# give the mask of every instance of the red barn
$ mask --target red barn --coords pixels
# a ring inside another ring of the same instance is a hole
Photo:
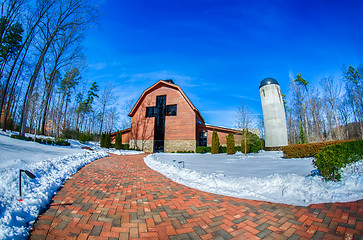
[[[144,91],[129,114],[131,118],[131,128],[122,131],[123,142],[128,142],[131,148],[135,148],[140,149],[146,152],[162,152],[195,151],[197,146],[211,146],[211,137],[213,130],[217,131],[221,145],[226,145],[226,136],[231,132],[234,134],[236,145],[240,145],[242,132],[238,130],[208,125],[205,122],[201,114],[187,97],[180,87],[171,80],[160,80],[149,88]]]

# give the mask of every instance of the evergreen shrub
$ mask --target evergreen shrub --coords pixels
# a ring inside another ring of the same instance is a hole
[[[110,133],[106,133],[105,138],[105,148],[111,148],[112,147],[111,140],[111,134]]]
[[[236,152],[239,151],[241,152],[241,146],[235,146],[235,150]]]
[[[196,153],[207,153],[207,147],[203,146],[197,146],[196,149]]]
[[[10,137],[15,139],[29,141],[33,141],[33,138],[32,137],[28,137],[19,135],[12,134],[14,135],[11,135]]]
[[[35,138],[35,143],[36,142],[41,144],[50,145],[68,146],[70,146],[70,143],[67,141],[62,139],[58,139],[54,140],[50,138]],[[12,135],[9,137],[16,139],[28,141],[34,141],[34,139],[31,137],[26,137],[19,135]]]
[[[246,137],[246,153],[256,153],[260,151],[261,149],[261,140],[259,136],[253,133],[249,132],[247,132]],[[245,153],[245,137],[244,132],[243,132],[241,140],[241,147],[240,151],[243,153]]]
[[[120,131],[118,131],[116,132],[115,145],[115,149],[117,150],[121,150],[122,148],[122,135]]]
[[[256,153],[260,151],[261,149],[261,141],[258,135],[251,133],[249,133],[250,145],[250,147],[249,152],[254,153]]]
[[[56,139],[54,142],[55,145],[64,146],[70,146],[70,143],[67,141],[63,139]]]
[[[234,135],[231,133],[230,132],[226,138],[227,138],[227,146],[226,150],[227,154],[235,154],[236,150],[235,152],[235,146]]]
[[[319,153],[315,155],[313,162],[314,166],[317,167],[321,174],[324,178],[326,180],[340,181],[341,178],[340,169],[348,164],[352,162],[356,162],[363,159],[363,140],[358,140],[356,141],[348,141],[341,143],[330,145],[322,149]]]
[[[284,158],[299,158],[312,157],[319,153],[322,149],[329,145],[338,144],[351,141],[353,140],[341,140],[339,141],[334,141],[317,143],[297,144],[282,147]]]
[[[67,128],[63,130],[62,133],[61,138],[66,139],[78,139],[78,138],[80,134],[78,130],[71,130]]]
[[[193,153],[195,152],[191,150],[187,151],[183,150],[179,150],[175,153]]]
[[[105,137],[106,137],[105,133],[103,133],[101,134],[100,143],[100,147],[105,147]]]
[[[219,153],[219,149],[220,145],[219,138],[217,133],[214,129],[213,131],[212,138],[211,149],[211,153],[213,154],[217,154]]]
[[[202,146],[198,146],[197,148],[196,146],[196,153],[210,153],[211,151],[211,147]]]
[[[220,146],[219,149],[219,153],[227,153],[227,147],[225,146]]]
[[[92,141],[93,140],[93,136],[92,134],[82,133],[78,136],[78,140],[82,143],[84,144],[85,143],[89,141]]]
[[[125,150],[129,150],[129,144],[122,144],[122,149]]]

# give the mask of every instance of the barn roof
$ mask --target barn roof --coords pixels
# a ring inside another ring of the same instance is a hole
[[[189,105],[196,114],[199,119],[202,123],[206,123],[204,119],[198,110],[192,103],[186,95],[179,86],[174,83],[171,79],[168,80],[160,80],[150,87],[143,92],[138,100],[132,109],[128,116],[133,117],[136,111],[144,99],[147,94],[160,87],[163,86],[169,87],[174,89],[178,90]]]

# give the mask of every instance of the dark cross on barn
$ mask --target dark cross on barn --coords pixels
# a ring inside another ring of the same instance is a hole
[[[166,95],[162,95],[164,96],[157,96],[156,102],[156,106],[152,107],[147,107],[146,110],[146,117],[155,117],[154,138],[154,152],[163,152],[164,150],[165,128],[165,116],[176,116],[177,112],[177,105],[166,105]]]

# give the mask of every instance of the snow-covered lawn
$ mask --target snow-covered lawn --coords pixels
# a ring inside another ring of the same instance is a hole
[[[342,202],[358,200],[363,198],[363,160],[346,167],[343,171],[341,182],[325,182],[318,176],[313,177],[308,176],[314,168],[312,164],[312,158],[296,159],[284,159],[281,152],[263,152],[256,154],[237,154],[233,155],[219,154],[215,155],[209,154],[174,154],[160,153],[150,155],[144,158],[146,164],[151,168],[161,173],[174,181],[190,187],[209,192],[235,197],[306,206],[316,203],[329,202]]]
[[[121,151],[101,149],[97,143],[91,142],[86,144],[82,144],[74,140],[69,140],[71,146],[67,147],[53,146],[45,145],[33,142],[29,142],[10,138],[8,133],[0,131],[0,239],[26,239],[33,224],[42,208],[45,208],[53,196],[65,180],[69,178],[81,168],[85,165],[95,160],[109,155],[109,152],[121,155],[126,154],[136,154],[141,153],[134,151]],[[30,170],[37,178],[31,179],[22,173],[22,202],[18,201],[19,197],[19,169]],[[96,149],[96,151],[82,150],[83,145]]]

